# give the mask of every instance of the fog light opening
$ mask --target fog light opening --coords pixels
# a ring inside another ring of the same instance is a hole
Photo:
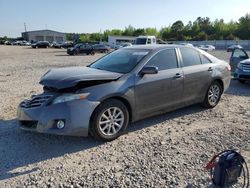
[[[56,124],[57,128],[59,129],[63,129],[65,126],[65,122],[62,120],[58,120]]]

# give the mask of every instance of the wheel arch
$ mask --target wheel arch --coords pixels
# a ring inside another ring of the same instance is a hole
[[[221,85],[223,93],[224,91],[224,84],[221,78],[216,78],[211,82],[214,83],[212,82],[217,82]]]
[[[92,113],[90,119],[90,123],[92,122],[94,113],[95,113],[97,108],[103,103],[109,100],[114,99],[119,101],[123,103],[126,107],[128,111],[129,115],[129,123],[131,123],[133,119],[133,116],[132,107],[130,103],[126,98],[119,96],[114,96],[106,98],[105,99],[101,101],[99,105],[98,104]]]

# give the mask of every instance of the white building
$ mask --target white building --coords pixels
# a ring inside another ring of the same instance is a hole
[[[136,38],[137,37],[129,36],[108,36],[108,43],[110,46],[119,44],[124,43],[128,43],[126,42],[130,43],[134,43],[134,42]]]

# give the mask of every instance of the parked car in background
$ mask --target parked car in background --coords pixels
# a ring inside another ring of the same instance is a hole
[[[72,55],[84,54],[91,55],[89,54],[94,55],[95,53],[95,51],[92,45],[88,44],[78,43],[80,44],[76,44],[74,47],[70,48],[67,49],[67,54]]]
[[[130,43],[122,43],[121,46],[124,47],[132,46],[132,44]]]
[[[53,43],[52,43],[51,47],[57,48],[61,48],[61,46],[62,42],[55,42]]]
[[[22,101],[18,108],[18,118],[20,127],[25,130],[53,134],[79,136],[86,136],[91,135],[98,139],[109,141],[115,139],[124,132],[129,123],[154,115],[178,109],[196,103],[200,103],[207,108],[214,108],[219,102],[222,94],[229,86],[231,78],[230,65],[226,62],[218,59],[204,51],[194,48],[177,45],[137,45],[130,47],[122,48],[114,51],[91,64],[86,67],[68,67],[50,70],[41,77],[40,83],[44,89],[43,93],[31,97],[31,99]]]
[[[216,48],[212,45],[201,45],[197,47],[200,49],[206,51],[214,51],[215,49]]]
[[[227,52],[231,52],[235,49],[242,49],[244,48],[240,45],[232,45],[227,48]]]
[[[112,47],[110,48],[116,50],[124,47],[118,44],[114,44],[114,45],[109,46]]]
[[[50,47],[50,43],[47,41],[39,41],[37,42],[32,44],[31,47],[34,48],[46,48]]]
[[[58,46],[61,48],[65,48],[65,49],[69,48],[74,47],[74,46],[73,42],[67,41],[62,43]]]
[[[31,43],[30,42],[26,42],[22,44],[25,46],[31,46]]]
[[[94,46],[93,44],[94,51],[97,52],[104,53],[108,53],[111,49],[109,46],[101,44],[95,44]]]
[[[179,45],[187,46],[190,47],[194,47],[194,45],[190,43],[180,43]]]
[[[11,45],[11,42],[9,41],[5,41],[4,44],[7,45]]]
[[[21,45],[21,41],[15,41],[11,43],[13,44],[11,45]]]
[[[58,48],[63,48],[68,49],[66,48],[74,47],[74,46],[73,42],[65,41],[67,42],[56,42],[52,43],[51,47]]]
[[[231,65],[234,78],[238,80],[239,82],[243,83],[246,81],[250,81],[250,60],[248,55],[244,49],[241,49],[238,48],[234,49],[231,55],[230,60],[230,65]]]

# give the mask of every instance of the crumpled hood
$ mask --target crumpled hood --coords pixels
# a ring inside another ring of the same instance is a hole
[[[118,73],[101,70],[96,69],[87,67],[83,67],[79,66],[80,67],[70,67],[54,69],[49,70],[45,75],[43,75],[39,83],[43,85],[48,87],[52,87],[58,89],[70,88],[75,86],[80,82],[85,81],[106,80],[115,80],[122,76],[122,74]]]

